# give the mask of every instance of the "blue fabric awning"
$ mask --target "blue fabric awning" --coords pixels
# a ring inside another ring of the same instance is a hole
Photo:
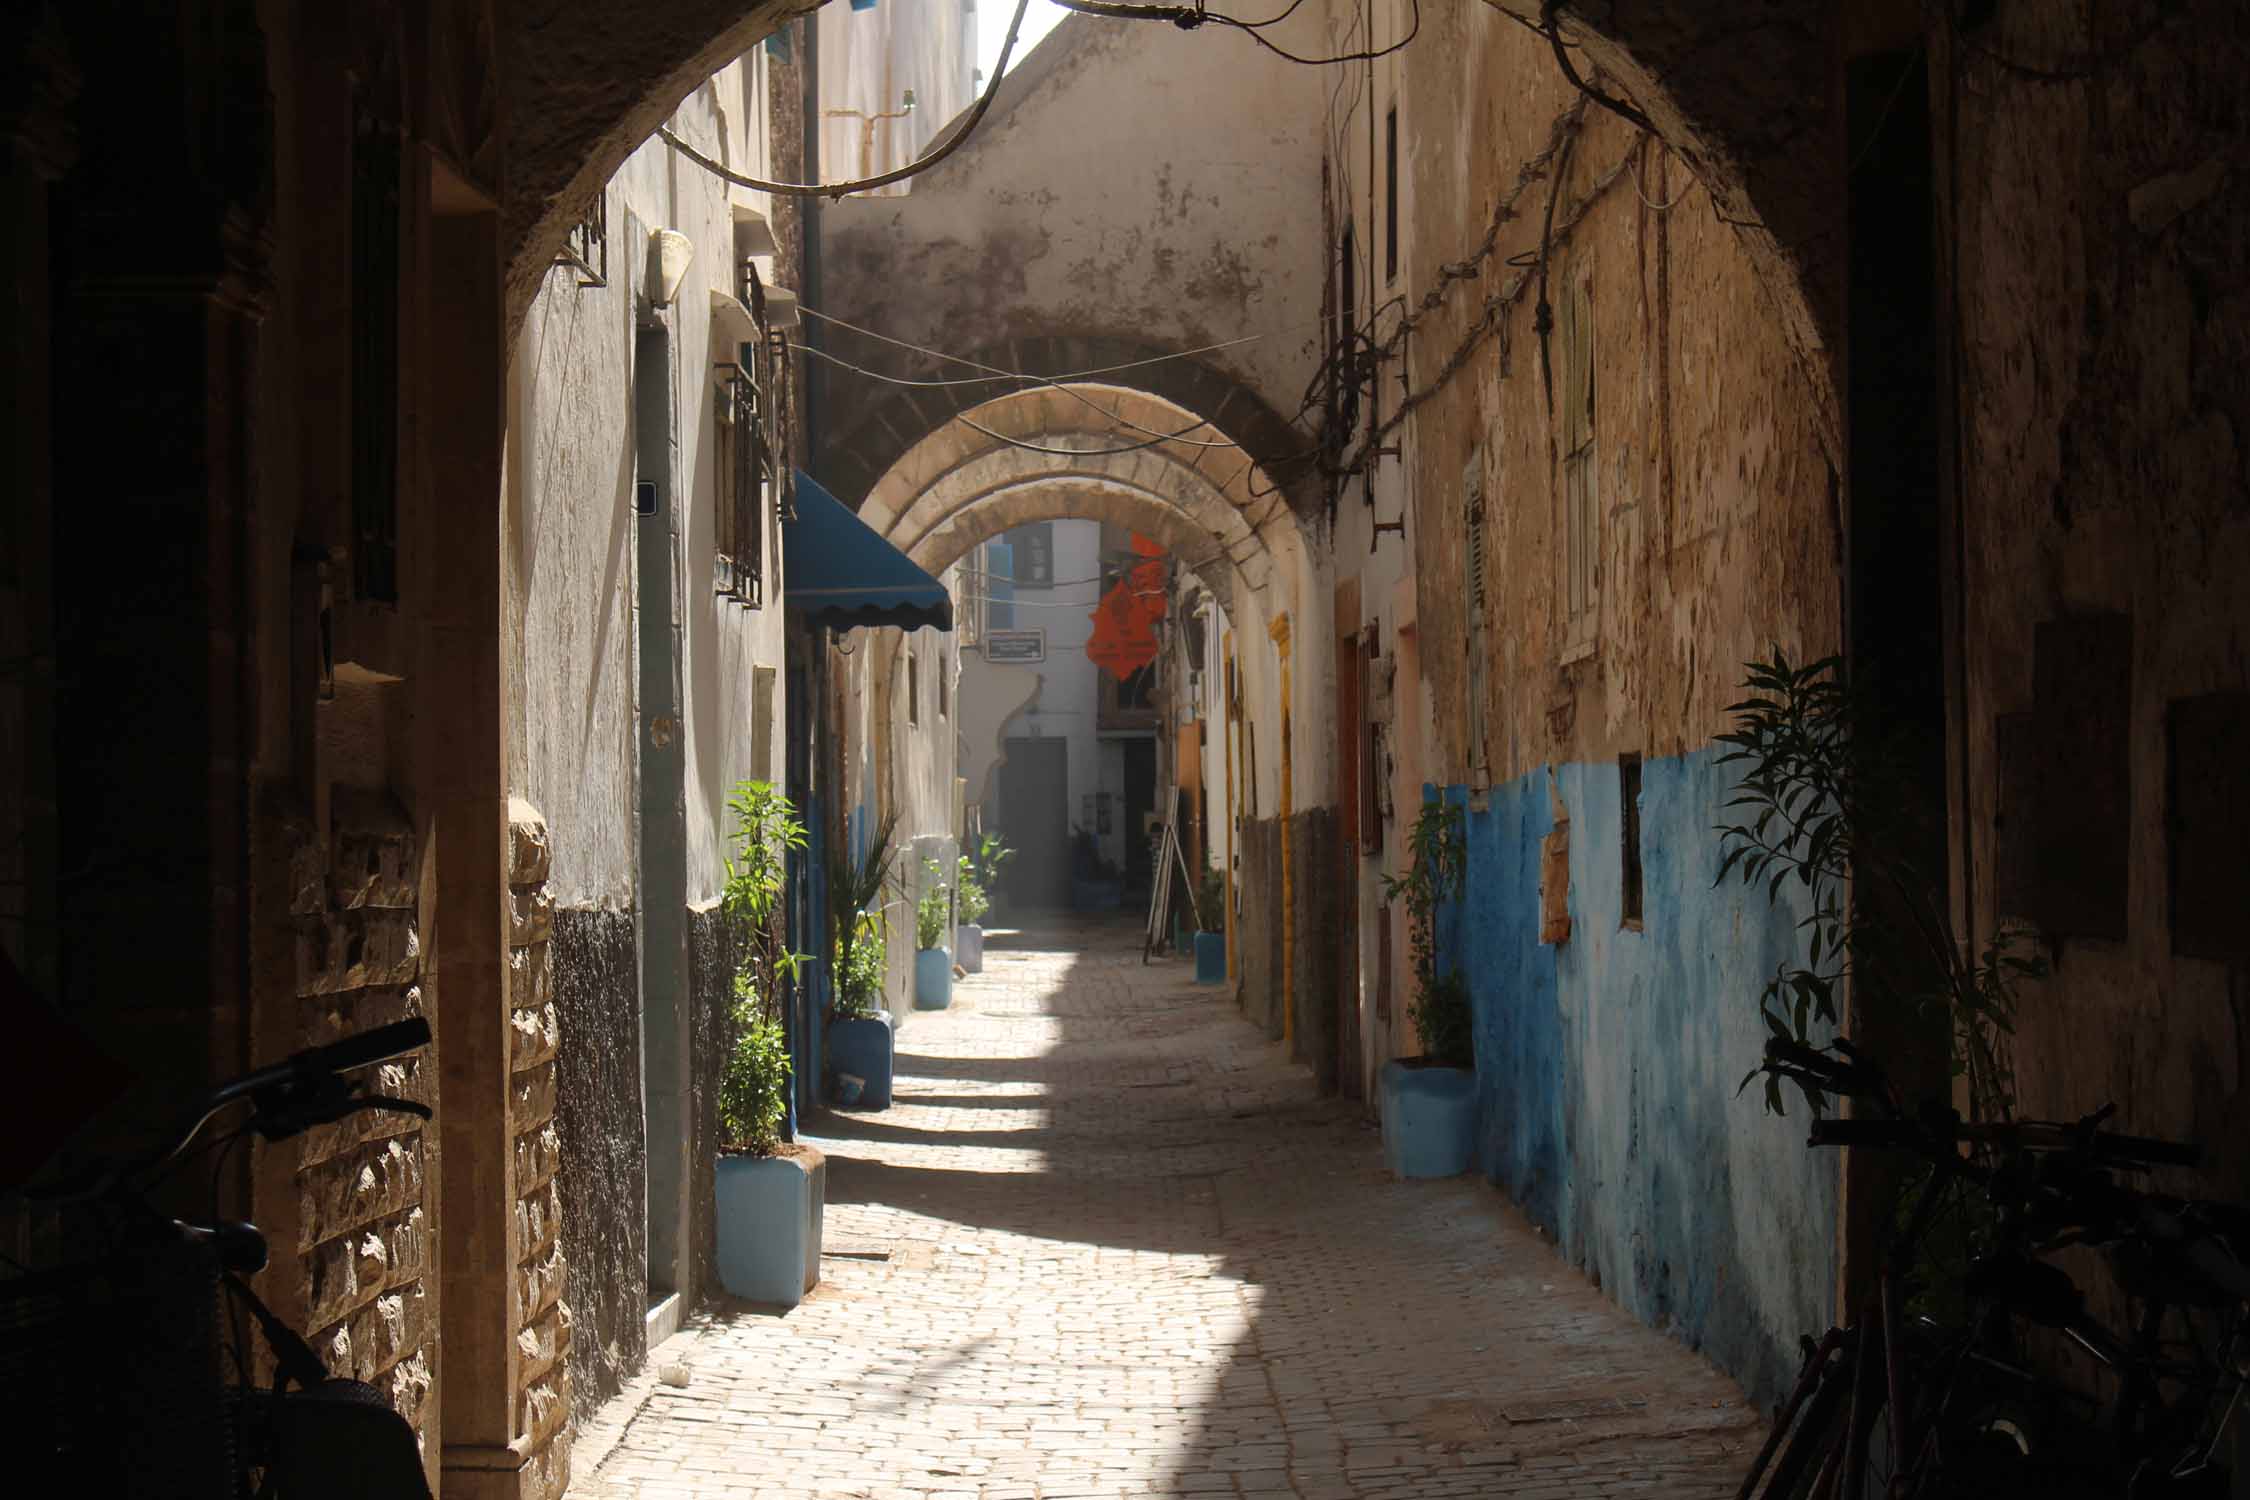
[[[945,586],[883,538],[800,468],[795,471],[796,519],[784,523],[785,601],[814,621],[837,629],[889,625],[909,629],[928,626],[949,630],[953,627],[952,602]]]

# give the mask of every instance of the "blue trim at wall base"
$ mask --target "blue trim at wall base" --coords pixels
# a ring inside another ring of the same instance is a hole
[[[1767,1117],[1757,1095],[1736,1092],[1763,1047],[1757,997],[1775,967],[1798,952],[1801,906],[1785,891],[1778,906],[1735,883],[1715,889],[1719,824],[1737,777],[1712,748],[1643,761],[1639,812],[1643,919],[1623,922],[1621,782],[1614,763],[1548,767],[1488,791],[1483,810],[1465,812],[1469,862],[1464,897],[1439,913],[1440,962],[1459,965],[1471,984],[1479,1108],[1478,1166],[1630,1311],[1698,1347],[1763,1400],[1783,1393],[1794,1374],[1797,1335],[1825,1325],[1833,1298],[1836,1163],[1804,1149],[1801,1122]],[[1540,943],[1541,854],[1558,796],[1569,820],[1569,939],[1557,946]],[[1467,789],[1449,786],[1441,795],[1466,807]]]

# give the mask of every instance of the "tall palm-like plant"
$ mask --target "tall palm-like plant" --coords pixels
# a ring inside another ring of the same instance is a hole
[[[893,842],[898,816],[895,810],[880,818],[863,852],[855,859],[839,848],[829,862],[829,915],[836,998],[842,999],[844,976],[853,972],[856,946],[881,941],[881,925],[862,924],[861,914],[880,897],[895,858]]]

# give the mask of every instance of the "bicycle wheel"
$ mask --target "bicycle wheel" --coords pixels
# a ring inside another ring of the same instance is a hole
[[[1808,1500],[1840,1454],[1852,1383],[1848,1358],[1829,1371],[1800,1409],[1789,1434],[1766,1468],[1740,1493],[1748,1500]]]

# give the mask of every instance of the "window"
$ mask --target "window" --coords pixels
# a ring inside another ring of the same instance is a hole
[[[936,686],[937,713],[940,720],[946,719],[949,714],[949,687],[951,675],[950,664],[946,657],[941,653],[938,663]]]
[[[717,471],[714,487],[714,590],[751,608],[762,607],[766,565],[767,496],[772,482],[774,464],[769,439],[765,394],[751,372],[736,364],[720,365],[721,383],[717,396]]]
[[[1643,877],[1640,828],[1641,758],[1639,754],[1620,755],[1618,762],[1621,818],[1621,926],[1638,930],[1643,925]]]
[[[1487,620],[1489,606],[1483,459],[1481,448],[1473,450],[1463,472],[1464,610],[1466,616],[1467,714],[1467,754],[1471,785],[1480,791],[1489,784],[1490,760],[1488,749],[1489,640]]]
[[[920,724],[919,657],[911,643],[907,648],[906,658],[907,670],[907,720],[910,725]]]
[[[1014,549],[1005,540],[988,543],[984,552],[983,607],[985,633],[1012,630],[1015,624],[1013,597],[1014,591]]]
[[[1052,523],[1042,522],[1013,528],[1008,534],[1014,562],[1013,580],[1018,586],[1035,587],[1052,587],[1054,579]]]
[[[1590,273],[1582,271],[1566,282],[1557,314],[1555,334],[1559,433],[1561,455],[1564,544],[1565,657],[1591,654],[1597,638],[1600,573],[1600,521],[1596,451],[1596,391],[1595,344]]]
[[[1385,283],[1397,280],[1399,260],[1398,114],[1395,103],[1387,112],[1385,131]]]

